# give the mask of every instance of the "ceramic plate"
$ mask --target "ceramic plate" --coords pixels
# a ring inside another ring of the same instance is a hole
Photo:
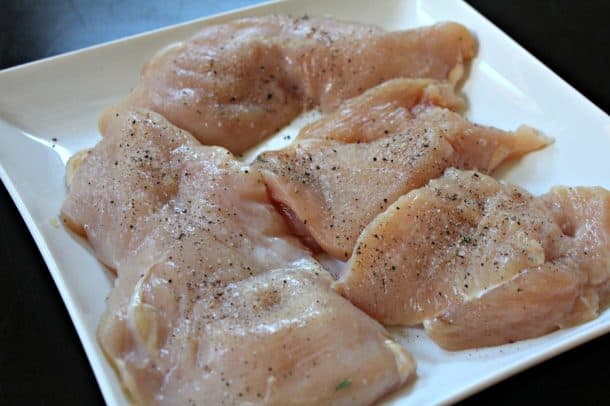
[[[140,67],[160,48],[169,43],[186,38],[203,26],[245,16],[279,13],[322,15],[377,24],[391,30],[420,26],[451,19],[468,26],[478,37],[480,49],[462,89],[470,103],[468,118],[479,123],[512,130],[523,123],[536,127],[557,140],[552,146],[528,156],[517,164],[503,170],[502,178],[520,185],[535,193],[542,193],[554,185],[600,185],[610,189],[610,159],[610,118],[469,6],[461,1],[388,0],[383,2],[326,0],[288,1],[265,4],[183,24],[17,67],[0,72],[0,174],[35,240],[65,302],[107,403],[115,405],[127,403],[116,377],[96,342],[95,331],[113,279],[95,258],[85,243],[66,231],[58,221],[58,213],[66,192],[64,178],[66,161],[76,151],[93,146],[99,138],[96,122],[102,108],[118,101],[136,83]],[[517,372],[586,341],[610,331],[610,314],[608,310],[594,321],[540,338],[494,348],[448,353],[434,344],[418,329],[395,330],[394,334],[418,359],[418,377],[415,383],[384,400],[390,404],[411,405],[453,402]]]

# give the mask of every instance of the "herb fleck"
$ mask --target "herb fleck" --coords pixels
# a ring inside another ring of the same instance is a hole
[[[352,381],[348,379],[344,379],[344,380],[337,384],[336,386],[336,390],[340,390],[349,388],[351,386],[352,382]]]

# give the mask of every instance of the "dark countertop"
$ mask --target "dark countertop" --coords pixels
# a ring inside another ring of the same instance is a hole
[[[0,404],[42,405],[47,404],[78,405],[102,404],[103,400],[86,357],[64,305],[36,246],[7,192],[2,185],[0,192],[0,255],[3,270],[0,274]],[[124,2],[109,0],[26,0],[20,1],[0,0],[0,69],[152,29],[255,3],[251,0],[233,0],[221,2],[210,0],[168,2],[157,0]],[[468,0],[473,6],[606,112],[610,111],[610,25],[610,2],[603,0],[576,1],[570,0],[510,1]],[[514,404],[518,402],[608,404],[607,381],[610,376],[610,334],[579,347],[494,386],[466,400],[465,404]]]

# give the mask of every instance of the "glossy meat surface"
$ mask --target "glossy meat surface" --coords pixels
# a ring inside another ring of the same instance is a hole
[[[443,177],[409,193],[399,199],[367,227],[359,239],[347,273],[336,285],[336,289],[369,314],[387,324],[410,325],[423,322],[430,337],[447,349],[460,349],[501,344],[544,334],[561,327],[584,322],[596,316],[601,304],[608,301],[607,285],[609,278],[610,192],[597,188],[557,188],[539,199],[517,187],[503,184],[478,172],[449,169]]]
[[[224,148],[200,146],[195,139],[152,112],[138,111],[116,115],[100,143],[86,156],[74,177],[62,213],[67,224],[88,238],[99,258],[119,274],[98,330],[98,339],[109,361],[113,364],[128,395],[138,404],[320,404],[368,404],[404,383],[413,373],[415,365],[408,352],[392,341],[382,327],[329,288],[332,279],[289,232],[285,222],[270,203],[260,173],[238,161]]]
[[[235,153],[241,153],[287,124],[301,112],[320,104],[323,111],[332,111],[343,101],[389,79],[400,77],[425,77],[458,81],[463,75],[463,63],[474,56],[476,43],[466,28],[456,23],[445,23],[413,30],[388,32],[371,25],[338,21],[330,18],[298,18],[276,15],[237,20],[204,28],[192,38],[166,48],[153,57],[142,70],[140,81],[132,92],[116,107],[108,109],[100,120],[101,131],[116,112],[135,107],[147,108],[160,113],[177,126],[191,132],[202,144],[223,146]]]
[[[475,168],[488,173],[505,160],[515,158],[548,144],[549,140],[530,128],[523,127],[514,133],[472,124],[453,111],[463,107],[463,101],[448,84],[428,80],[398,79],[380,85],[347,102],[336,111],[303,128],[296,140],[286,148],[261,154],[256,164],[262,169],[273,199],[283,207],[302,236],[311,237],[322,250],[339,259],[346,260],[351,256],[356,239],[370,221],[402,195],[441,175],[447,167]]]

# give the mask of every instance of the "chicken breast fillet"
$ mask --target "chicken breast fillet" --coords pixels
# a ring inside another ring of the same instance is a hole
[[[241,153],[287,124],[304,110],[320,105],[323,111],[331,111],[343,101],[389,79],[400,77],[425,77],[458,81],[463,75],[463,63],[474,56],[476,46],[474,38],[466,28],[456,23],[446,23],[413,30],[387,32],[375,26],[359,23],[344,22],[329,18],[297,18],[276,15],[263,17],[247,18],[207,27],[190,39],[163,49],[143,68],[138,85],[118,106],[108,109],[100,120],[101,133],[116,112],[135,107],[147,108],[160,113],[177,126],[189,131],[203,144],[224,146],[234,153]]]
[[[562,327],[589,320],[597,315],[601,304],[609,299],[610,264],[610,192],[599,188],[557,188],[538,199],[520,188],[501,183],[478,172],[449,169],[442,177],[401,197],[367,227],[358,240],[354,255],[349,261],[347,273],[336,283],[335,288],[370,315],[386,324],[411,325],[423,322],[430,337],[445,348],[452,350],[501,344],[544,334]]]
[[[224,148],[200,146],[188,133],[177,128],[155,113],[136,111],[118,114],[107,126],[103,139],[84,159],[72,182],[70,192],[61,211],[68,226],[87,237],[100,259],[119,274],[98,330],[98,340],[132,401],[139,404],[368,404],[401,385],[414,373],[415,363],[406,351],[391,340],[383,328],[331,289],[332,278],[316,263],[298,241],[289,235],[285,222],[270,203],[260,173],[238,161]]]
[[[476,168],[484,172],[491,172],[501,163],[547,145],[551,141],[530,128],[523,127],[513,133],[470,123],[452,110],[459,110],[463,105],[463,100],[455,94],[451,85],[430,80],[396,79],[371,89],[362,95],[348,101],[336,111],[305,127],[292,144],[282,150],[263,153],[255,164],[263,170],[265,181],[273,198],[287,214],[298,233],[306,240],[310,237],[322,250],[339,259],[346,260],[351,256],[356,239],[369,222],[402,195],[441,175],[446,168],[454,166],[467,169]]]

